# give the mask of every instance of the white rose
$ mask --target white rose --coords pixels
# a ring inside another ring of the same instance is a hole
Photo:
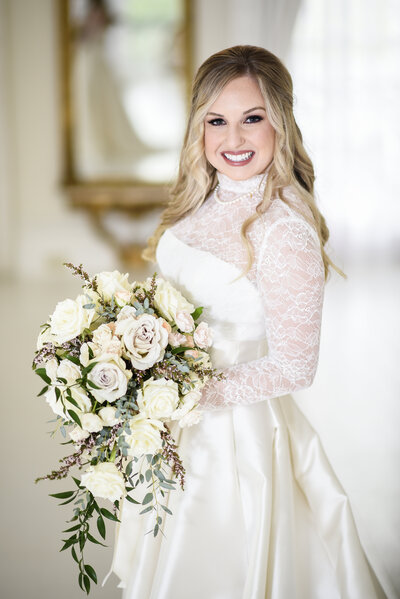
[[[55,358],[51,358],[53,359],[48,360],[45,365],[45,369],[47,376],[51,379],[52,383],[56,382],[58,366],[58,360]]]
[[[124,306],[119,313],[116,320],[116,326],[115,333],[118,335],[122,335],[126,329],[136,317],[136,309],[132,306]]]
[[[171,321],[175,321],[176,319],[177,312],[182,311],[186,312],[190,314],[194,311],[194,306],[187,301],[181,293],[172,286],[169,282],[162,279],[157,279],[157,287],[154,299],[154,303],[156,307],[167,320]]]
[[[194,321],[192,317],[188,312],[184,311],[178,311],[176,315],[175,321],[177,326],[179,330],[185,333],[189,333],[193,331],[194,327]]]
[[[201,392],[197,390],[191,390],[183,396],[178,408],[175,410],[171,416],[171,420],[180,420],[191,410],[199,403],[201,396]]]
[[[120,290],[121,291],[116,291],[114,295],[116,304],[120,307],[122,307],[129,303],[131,300],[132,294],[130,291]]]
[[[85,413],[80,416],[81,425],[83,430],[90,432],[88,433],[93,433],[101,431],[103,427],[103,422],[100,417],[93,413]]]
[[[202,412],[199,410],[195,409],[190,411],[180,419],[179,424],[180,428],[189,427],[199,423],[201,421],[202,417]]]
[[[131,286],[128,280],[129,274],[122,274],[116,270],[112,272],[103,272],[96,275],[96,280],[98,287],[98,292],[103,296],[106,301],[110,301],[112,297],[117,292],[131,292]]]
[[[68,359],[63,359],[60,363],[57,370],[57,377],[63,378],[67,381],[67,385],[73,385],[77,379],[81,377],[81,372],[79,367]]]
[[[44,395],[46,401],[55,414],[68,421],[74,421],[66,411],[71,410],[78,414],[79,418],[84,412],[88,412],[91,408],[91,403],[90,399],[84,391],[77,387],[70,388],[72,397],[78,405],[78,408],[69,401],[68,400],[65,393],[65,387],[60,386],[61,395],[58,400],[56,394],[55,387],[50,388]]]
[[[141,413],[145,414],[149,418],[155,418],[157,419],[170,417],[175,410],[179,401],[179,392],[177,382],[163,378],[157,379],[150,378],[143,384],[143,388],[138,392],[137,399],[137,403]]]
[[[125,487],[123,475],[117,468],[115,464],[111,462],[101,462],[94,466],[91,466],[81,478],[81,483],[96,497],[107,499],[113,502],[121,498],[125,493]]]
[[[116,417],[116,415],[117,409],[112,406],[108,406],[100,409],[98,413],[99,416],[102,420],[105,426],[113,426],[121,422],[121,419]]]
[[[84,329],[89,327],[96,313],[94,309],[89,309],[82,307],[90,302],[85,295],[80,295],[75,300],[67,299],[58,303],[54,312],[50,317],[51,333],[54,337],[57,343],[62,344],[76,337],[82,333]]]
[[[206,322],[201,322],[197,327],[193,335],[195,344],[200,348],[205,349],[212,345],[212,331]]]
[[[79,442],[85,439],[91,434],[87,431],[78,426],[74,427],[69,433],[69,435],[74,442]]]
[[[144,454],[154,454],[162,447],[162,440],[160,435],[160,431],[163,427],[163,423],[159,420],[146,418],[143,414],[138,414],[131,419],[129,423],[131,434],[125,436],[125,440],[131,446],[128,450],[128,454],[134,457],[139,457]]]
[[[125,330],[122,337],[127,356],[131,361],[133,367],[142,370],[149,368],[162,359],[168,342],[168,334],[167,329],[162,325],[165,321],[150,314],[145,313],[130,322],[129,326]]]
[[[125,367],[124,361],[116,356],[106,356],[107,359],[98,361],[89,373],[87,378],[95,384],[100,389],[90,388],[91,394],[101,403],[107,401],[111,403],[126,394],[127,388],[127,383],[132,375]]]

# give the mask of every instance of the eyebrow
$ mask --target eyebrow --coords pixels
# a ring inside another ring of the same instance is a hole
[[[257,106],[243,112],[244,115],[254,111],[260,109],[265,111],[265,108],[261,106]],[[209,112],[206,114],[211,115],[217,116],[219,117],[223,117],[224,115],[217,113],[213,112]]]

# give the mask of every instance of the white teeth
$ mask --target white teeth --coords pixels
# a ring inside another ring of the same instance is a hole
[[[248,159],[252,156],[253,152],[250,152],[252,151],[241,154],[235,155],[227,153],[222,154],[229,160],[235,162],[239,162],[244,161]]]

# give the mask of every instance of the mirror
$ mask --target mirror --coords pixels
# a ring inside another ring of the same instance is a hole
[[[186,119],[188,94],[191,76],[190,19],[190,0],[59,0],[61,23],[63,128],[65,155],[65,183],[73,204],[92,208],[102,212],[109,209],[130,210],[145,210],[163,202],[166,196],[165,184],[170,182],[176,172]]]

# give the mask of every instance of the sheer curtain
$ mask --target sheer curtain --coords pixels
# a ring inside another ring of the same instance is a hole
[[[294,29],[292,41],[286,62],[293,76],[296,96],[296,116],[317,173],[317,192],[321,199],[321,206],[333,232],[332,246],[339,259],[400,257],[400,183],[398,174],[400,159],[400,2],[392,0],[303,0]]]

